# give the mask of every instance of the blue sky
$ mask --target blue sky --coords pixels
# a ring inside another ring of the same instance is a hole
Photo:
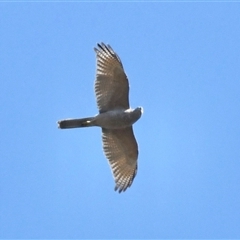
[[[240,3],[165,3],[126,3],[36,2],[2,3],[0,5],[0,109],[1,115],[0,134],[0,238],[240,238],[240,40]],[[130,101],[132,107],[143,106],[145,114],[133,127],[139,146],[139,162],[138,173],[130,189],[120,194],[114,191],[114,182],[106,159],[102,151],[101,130],[97,128],[59,130],[56,123],[58,119],[91,116],[96,114],[97,110],[93,88],[96,64],[94,48],[98,42],[109,43],[120,56],[130,82]]]

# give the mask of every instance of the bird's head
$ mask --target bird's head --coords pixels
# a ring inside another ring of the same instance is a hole
[[[143,107],[137,107],[138,110],[142,112],[140,113],[143,114]]]
[[[142,107],[138,107],[134,109],[134,111],[138,117],[138,120],[140,118],[143,113],[143,108]]]

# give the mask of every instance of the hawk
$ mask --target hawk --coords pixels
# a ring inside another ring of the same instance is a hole
[[[58,121],[58,128],[63,129],[97,126],[102,128],[102,136],[103,148],[105,155],[109,162],[115,182],[115,189],[120,193],[130,187],[136,175],[137,171],[138,145],[134,136],[132,125],[140,118],[143,112],[143,108],[139,107],[133,109],[129,107],[129,83],[121,61],[116,52],[110,46],[100,42],[95,49],[97,61],[97,67],[95,85],[95,92],[97,104],[99,111],[97,116],[77,119],[67,119]]]

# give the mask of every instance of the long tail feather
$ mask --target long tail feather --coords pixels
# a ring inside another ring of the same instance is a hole
[[[93,125],[92,120],[95,118],[93,117],[87,117],[89,118],[73,119],[67,119],[58,121],[58,128],[63,129],[72,128],[76,128],[87,127],[94,126],[94,123]]]

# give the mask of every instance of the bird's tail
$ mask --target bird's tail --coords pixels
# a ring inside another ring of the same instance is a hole
[[[76,128],[87,127],[94,126],[93,119],[94,121],[94,117],[87,117],[89,118],[73,119],[67,119],[58,121],[58,128],[63,129],[72,128]]]

